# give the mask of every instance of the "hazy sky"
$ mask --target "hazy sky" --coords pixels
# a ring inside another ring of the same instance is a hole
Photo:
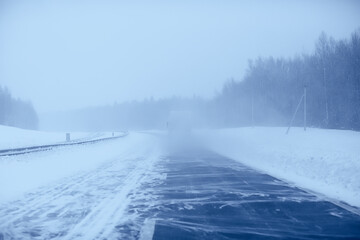
[[[262,56],[288,57],[298,54],[311,52],[321,30],[337,39],[348,37],[351,32],[360,27],[360,1],[332,0],[318,1],[314,0],[304,1],[241,1],[237,0],[201,1],[196,0],[166,1],[139,1],[103,0],[95,1],[73,0],[0,0],[0,85],[7,86],[15,97],[31,100],[39,112],[70,109],[88,106],[109,104],[153,96],[157,98],[175,95],[189,96],[196,95],[210,97],[220,90],[224,82],[231,77],[240,80],[247,66],[247,59]]]

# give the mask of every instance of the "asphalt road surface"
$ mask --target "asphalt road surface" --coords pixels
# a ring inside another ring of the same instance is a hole
[[[234,161],[210,152],[202,151],[190,152],[168,156],[162,163],[161,169],[167,173],[167,177],[164,182],[155,188],[153,193],[159,197],[157,203],[148,214],[148,222],[153,223],[153,240],[184,239],[360,239],[360,216],[321,198],[265,174],[260,173]],[[155,218],[150,222],[151,215]]]

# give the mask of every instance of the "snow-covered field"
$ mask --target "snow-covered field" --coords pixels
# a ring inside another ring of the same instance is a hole
[[[253,128],[244,128],[213,130],[201,130],[199,134],[205,146],[223,155],[279,178],[295,184],[298,186],[317,192],[336,200],[343,201],[355,206],[360,207],[360,133],[352,131],[313,129],[309,129],[305,132],[300,128],[292,128],[288,135],[285,134],[286,128],[266,127],[257,127]]]
[[[43,132],[30,130],[26,130],[17,128],[0,125],[0,150],[5,149],[10,149],[24,147],[43,145],[47,144],[51,144],[64,143],[66,140],[66,133],[62,132]],[[113,133],[99,133],[77,132],[70,132],[71,141],[84,141],[92,139],[96,139],[100,138],[111,137]]]
[[[154,170],[155,165],[160,159],[162,149],[159,141],[155,141],[153,135],[132,133],[122,138],[97,143],[63,147],[47,151],[8,157],[0,157],[0,226],[1,232],[0,237],[22,239],[49,239],[66,235],[65,239],[98,239],[102,237],[108,237],[121,221],[126,221],[126,209],[130,203],[131,199],[152,197],[148,192],[137,190],[143,182],[149,183],[163,177]]]

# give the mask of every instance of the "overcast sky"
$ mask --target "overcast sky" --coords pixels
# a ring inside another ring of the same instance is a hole
[[[227,0],[211,1],[184,0],[178,1],[115,1],[105,0],[93,1],[71,0],[34,0],[30,1],[0,0],[0,85],[8,87],[14,96],[31,101],[40,113],[59,110],[73,109],[87,106],[102,105],[148,97],[160,98],[175,95],[212,97],[228,78],[241,79],[247,66],[247,60],[262,56],[287,57],[312,51],[319,34],[323,31],[337,39],[346,38],[356,29],[360,27],[360,1],[333,0],[315,1],[252,1]]]

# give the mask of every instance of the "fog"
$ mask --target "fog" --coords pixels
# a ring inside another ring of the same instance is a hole
[[[315,53],[317,41],[322,31],[336,40],[348,39],[359,26],[360,18],[360,5],[358,1],[193,1],[170,2],[162,1],[62,1],[39,1],[5,1],[0,2],[0,85],[8,88],[14,98],[19,98],[31,102],[39,117],[39,128],[49,130],[61,129],[88,130],[131,128],[139,129],[164,128],[169,111],[186,109],[201,115],[203,125],[211,126],[234,126],[251,124],[240,116],[233,119],[215,119],[224,109],[222,105],[224,84],[232,80],[242,82],[249,70],[248,60],[262,58],[286,59]],[[288,121],[289,116],[262,106],[273,114],[266,117],[275,121],[259,121],[258,124],[283,124]],[[233,106],[251,106],[249,99],[237,99]],[[293,100],[290,108],[294,108],[297,100]]]
[[[131,0],[0,0],[0,240],[21,239],[267,239],[360,239],[360,0]]]

